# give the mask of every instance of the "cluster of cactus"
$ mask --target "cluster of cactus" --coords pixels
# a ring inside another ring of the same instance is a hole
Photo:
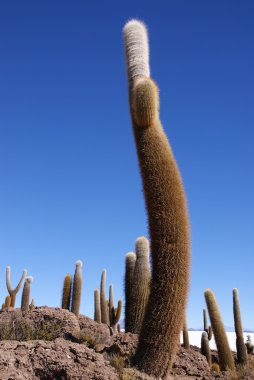
[[[179,171],[170,146],[159,119],[159,98],[157,86],[150,77],[148,40],[146,28],[142,22],[135,20],[131,20],[125,25],[124,34],[129,90],[130,109],[133,129],[136,145],[147,211],[151,245],[152,265],[152,275],[149,298],[140,332],[138,346],[133,362],[139,369],[156,377],[166,377],[171,369],[178,346],[180,333],[182,328],[187,300],[190,266],[190,244],[188,215],[184,189]]]
[[[82,270],[83,264],[81,260],[78,260],[75,265],[76,265],[75,271],[73,279],[71,274],[67,274],[64,279],[64,281],[62,293],[62,308],[65,309],[69,310],[74,313],[78,318],[79,315],[81,302],[82,288]]]
[[[150,287],[151,275],[149,259],[149,240],[143,236],[136,239],[136,253],[130,252],[126,255],[125,270],[125,298],[126,302],[125,311],[125,331],[128,332],[139,334],[140,332],[147,306],[150,292]]]
[[[113,332],[119,331],[121,329],[118,323],[120,320],[122,309],[122,302],[120,299],[118,302],[117,308],[114,307],[114,294],[113,285],[111,284],[109,288],[109,298],[107,301],[105,292],[106,286],[106,271],[105,268],[102,272],[101,278],[100,291],[97,289],[94,290],[94,320],[99,323],[107,324],[111,328]]]
[[[9,293],[9,296],[6,296],[5,301],[2,305],[2,311],[8,311],[15,308],[15,303],[17,294],[21,288],[24,282],[23,292],[22,290],[21,306],[21,310],[26,313],[29,309],[30,291],[30,286],[33,280],[33,277],[29,276],[25,276],[27,275],[27,270],[25,269],[22,274],[21,278],[17,286],[13,289],[11,285],[11,275],[10,277],[11,270],[10,266],[7,266],[6,271],[6,283],[7,289]]]

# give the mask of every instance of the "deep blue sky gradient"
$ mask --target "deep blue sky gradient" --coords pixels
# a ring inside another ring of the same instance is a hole
[[[147,222],[135,149],[128,109],[127,85],[122,36],[122,28],[127,20],[134,17],[144,20],[149,28],[152,76],[159,85],[161,101],[161,119],[172,146],[181,171],[188,199],[192,234],[192,270],[188,312],[189,326],[198,327],[202,325],[203,292],[208,286],[214,290],[218,299],[225,324],[233,326],[232,307],[232,288],[239,288],[244,325],[254,328],[253,276],[254,271],[253,202],[254,179],[253,172],[254,73],[253,26],[254,0],[203,0],[103,2],[22,0],[24,1],[0,1],[0,267],[0,294],[2,300],[7,294],[5,283],[5,267],[11,264],[13,283],[17,282],[24,267],[35,278],[31,293],[38,305],[60,306],[63,275],[74,270],[76,259],[82,259],[84,263],[84,281],[81,312],[93,316],[93,289],[99,286],[101,271],[105,267],[108,272],[108,283],[114,283],[116,300],[123,296],[124,259],[126,252],[134,249],[135,239],[141,235],[147,235]]]

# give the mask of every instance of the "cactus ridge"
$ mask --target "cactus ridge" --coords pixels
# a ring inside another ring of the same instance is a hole
[[[233,370],[235,369],[234,361],[225,330],[216,299],[214,294],[210,288],[205,291],[205,297],[207,306],[214,335],[218,353],[220,367],[223,371],[228,369]]]

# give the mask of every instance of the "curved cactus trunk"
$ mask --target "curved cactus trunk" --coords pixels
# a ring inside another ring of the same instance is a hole
[[[233,370],[235,369],[234,361],[225,330],[216,299],[214,294],[209,288],[205,292],[205,297],[208,310],[213,331],[218,352],[219,362],[221,370],[223,371],[228,369]]]
[[[156,377],[165,377],[171,369],[172,363],[178,347],[179,338],[182,327],[187,299],[190,267],[190,245],[188,215],[184,189],[179,171],[170,146],[159,119],[159,99],[157,87],[151,79],[147,78],[149,73],[147,34],[143,24],[135,20],[128,22],[124,29],[127,64],[127,71],[129,75],[129,95],[132,120],[147,210],[150,234],[152,261],[152,272],[151,291],[147,308],[141,330],[138,347],[133,362],[143,371]]]

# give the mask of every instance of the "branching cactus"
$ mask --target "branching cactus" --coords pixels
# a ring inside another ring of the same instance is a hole
[[[239,364],[246,365],[248,360],[246,347],[244,341],[243,331],[241,317],[240,307],[238,289],[234,288],[236,289],[233,289],[233,307],[234,321],[236,337],[237,358]]]
[[[116,326],[120,319],[122,310],[122,301],[120,300],[118,301],[118,305],[116,309],[114,306],[114,296],[113,285],[111,284],[109,288],[109,317],[110,327],[114,330],[112,331],[116,332]]]
[[[212,326],[213,331],[218,353],[220,367],[222,371],[229,369],[234,371],[235,367],[234,362],[232,354],[227,337],[217,302],[214,294],[210,288],[205,291],[205,297],[210,319]]]
[[[183,347],[188,350],[190,349],[189,338],[187,322],[187,318],[185,315],[183,326]]]
[[[63,289],[62,294],[62,309],[66,309],[69,310],[70,308],[71,299],[72,281],[72,276],[71,274],[67,274],[64,279]]]
[[[27,276],[29,277],[26,277],[23,289],[21,303],[21,309],[23,312],[27,312],[29,311],[30,295],[30,287],[33,281],[33,277],[31,276]]]
[[[136,20],[132,20],[125,25],[124,34],[129,90],[130,109],[144,192],[148,217],[151,244],[152,266],[152,277],[150,295],[140,334],[138,347],[133,361],[139,369],[155,377],[166,377],[171,369],[176,352],[182,327],[187,300],[189,283],[190,261],[190,244],[188,215],[185,195],[180,174],[170,146],[159,119],[159,98],[157,86],[150,78],[147,30],[143,23]]]
[[[11,304],[10,306],[14,308],[15,306],[16,295],[22,286],[27,274],[27,270],[25,268],[24,270],[21,278],[18,284],[15,289],[12,289],[11,285],[11,281],[10,274],[11,270],[10,266],[7,266],[6,271],[6,283],[8,291],[11,297]]]
[[[94,292],[94,319],[97,323],[101,323],[101,314],[100,297],[100,293],[99,289],[95,289]]]
[[[131,324],[133,309],[131,305],[132,301],[133,293],[133,279],[134,271],[135,267],[136,257],[135,253],[131,252],[130,252],[126,254],[125,261],[125,332],[131,332]]]
[[[210,367],[212,362],[211,357],[211,353],[209,344],[208,335],[206,331],[205,330],[202,334],[201,341],[201,354],[203,354],[206,358],[209,365]]]
[[[106,298],[106,291],[105,293],[106,285],[106,270],[103,270],[102,273],[101,277],[100,292],[100,296],[101,314],[101,322],[108,325],[109,327],[109,317],[108,306]]]
[[[82,287],[82,268],[83,264],[81,260],[78,260],[76,263],[76,267],[73,282],[72,300],[71,311],[78,317],[79,315],[81,301]]]
[[[146,309],[150,292],[150,286],[151,276],[149,258],[149,243],[148,239],[142,236],[136,240],[136,259],[134,272],[133,277],[133,286],[132,293],[133,291],[131,306],[131,317],[130,332],[134,333],[139,334],[140,332]]]

